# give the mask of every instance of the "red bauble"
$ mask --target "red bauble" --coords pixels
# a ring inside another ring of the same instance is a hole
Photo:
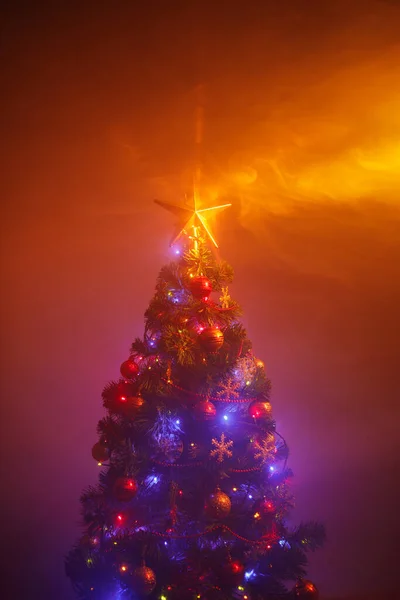
[[[249,415],[253,418],[259,420],[268,421],[272,420],[272,406],[270,402],[266,401],[262,402],[263,401],[255,401],[250,404],[249,409]]]
[[[134,570],[132,577],[132,586],[137,595],[142,596],[147,596],[151,594],[154,589],[156,585],[156,577],[154,571],[145,565],[142,565]]]
[[[92,455],[95,460],[99,463],[103,463],[103,462],[107,461],[110,455],[110,451],[108,447],[102,443],[101,442],[97,442],[92,448]]]
[[[206,504],[205,509],[207,516],[214,519],[218,519],[223,518],[228,516],[231,510],[231,501],[228,495],[222,492],[218,487],[215,492],[211,494]]]
[[[113,488],[113,493],[117,500],[123,502],[127,502],[133,499],[137,492],[138,488],[136,481],[134,479],[126,477],[120,477],[116,479]]]
[[[120,371],[122,376],[126,379],[135,379],[138,374],[139,370],[139,368],[136,362],[131,358],[128,359],[121,364]]]
[[[190,279],[190,285],[189,283],[190,290],[194,297],[204,299],[202,300],[207,300],[209,296],[212,291],[211,281],[205,276],[197,276],[199,277],[194,277]]]
[[[199,336],[199,340],[201,345],[207,352],[212,353],[216,353],[222,346],[224,342],[224,336],[223,332],[219,329],[215,327],[208,327],[201,332]]]
[[[308,580],[300,579],[296,584],[294,590],[294,595],[296,599],[303,600],[318,600],[319,596],[319,593],[316,587],[312,582]]]
[[[144,403],[144,399],[140,396],[130,396],[126,397],[122,396],[119,400],[119,408],[122,413],[128,417],[132,418],[136,415]]]
[[[203,400],[194,405],[194,410],[197,417],[202,420],[209,420],[213,419],[216,415],[216,409],[215,405],[211,402],[207,400]]]

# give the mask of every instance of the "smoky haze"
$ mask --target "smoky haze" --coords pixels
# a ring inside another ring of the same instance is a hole
[[[104,383],[115,377],[134,337],[143,333],[143,318],[160,266],[171,258],[168,247],[174,220],[151,201],[155,198],[174,202],[190,192],[194,173],[199,168],[203,203],[219,200],[232,202],[232,209],[222,214],[215,225],[223,257],[233,264],[237,276],[230,292],[243,304],[245,324],[257,355],[264,361],[273,384],[273,404],[278,427],[289,443],[297,504],[292,521],[315,519],[327,523],[327,546],[311,559],[310,575],[326,598],[395,598],[399,588],[396,556],[399,534],[398,497],[395,490],[398,475],[400,248],[400,7],[399,2],[334,0],[159,2],[9,4],[3,24],[2,175],[2,462],[4,599],[70,600],[73,596],[63,571],[63,557],[78,536],[80,490],[96,481],[98,475],[90,450],[96,439],[96,423],[103,413],[100,396]]]

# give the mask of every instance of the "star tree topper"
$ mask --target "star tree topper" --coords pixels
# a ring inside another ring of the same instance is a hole
[[[206,236],[217,249],[218,247],[217,242],[211,230],[208,220],[219,212],[231,206],[230,203],[207,208],[200,208],[199,203],[199,194],[195,185],[193,195],[190,201],[183,204],[174,204],[158,200],[155,200],[156,203],[175,215],[177,218],[177,228],[170,243],[171,246],[175,244],[183,234],[190,235],[192,232],[195,239],[199,229],[203,230]]]

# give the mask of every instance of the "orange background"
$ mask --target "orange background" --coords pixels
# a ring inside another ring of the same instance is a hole
[[[294,520],[313,518],[327,522],[328,544],[312,561],[310,575],[327,598],[372,593],[377,599],[398,589],[396,551],[398,544],[398,509],[394,490],[398,474],[400,249],[400,10],[397,2],[319,1],[181,2],[44,4],[28,8],[15,2],[6,13],[3,31],[2,188],[2,478],[6,580],[13,590],[13,600],[40,589],[41,599],[67,600],[73,596],[63,572],[63,557],[78,534],[79,493],[98,476],[89,451],[96,438],[95,426],[102,413],[100,395],[103,385],[116,375],[134,337],[142,333],[144,311],[151,296],[159,267],[168,259],[172,217],[152,203],[152,199],[177,200],[190,191],[193,172],[200,165],[203,202],[218,199],[234,203],[215,225],[223,256],[236,268],[236,280],[230,292],[243,304],[248,333],[273,382],[273,403],[279,429],[289,441],[297,502]],[[201,124],[201,143],[196,143],[195,121]]]

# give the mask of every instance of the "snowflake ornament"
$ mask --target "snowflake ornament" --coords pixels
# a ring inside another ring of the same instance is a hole
[[[220,383],[220,388],[216,395],[218,399],[219,398],[229,400],[234,400],[239,398],[240,383],[232,377],[228,377],[225,382]]]
[[[228,291],[228,287],[222,287],[222,293],[219,299],[221,303],[221,307],[224,309],[228,309],[230,307],[231,301],[231,296],[230,296]]]
[[[230,449],[233,445],[233,440],[227,440],[223,432],[219,441],[215,438],[212,439],[212,445],[216,447],[210,451],[210,457],[216,458],[217,462],[221,463],[227,458],[232,457],[232,452]]]
[[[265,438],[260,441],[254,441],[254,458],[261,461],[261,464],[265,464],[265,463],[270,461],[274,458],[276,450],[275,445],[275,441],[274,436],[270,433],[268,433]]]

